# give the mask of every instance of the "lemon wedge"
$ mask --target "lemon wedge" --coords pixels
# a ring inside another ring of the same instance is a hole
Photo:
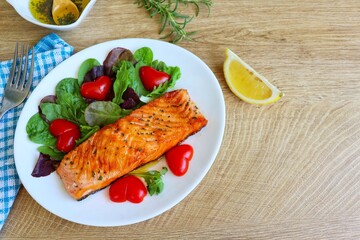
[[[250,66],[245,62],[237,55],[229,49],[226,49],[226,59],[223,66],[224,75],[227,83],[232,92],[237,96],[244,101],[252,104],[263,105],[270,104],[275,102],[281,98],[284,94],[275,86],[269,82],[266,78],[262,76],[258,73]]]

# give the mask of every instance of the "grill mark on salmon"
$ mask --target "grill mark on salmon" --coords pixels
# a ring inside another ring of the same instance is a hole
[[[76,200],[81,200],[91,194],[108,186],[115,180],[140,166],[157,159],[170,149],[183,141],[189,136],[199,131],[207,124],[207,120],[198,109],[195,103],[191,100],[187,90],[182,89],[166,93],[162,96],[135,110],[127,116],[112,124],[106,126],[101,129],[84,142],[68,153],[64,157],[56,171],[60,177],[64,185],[67,192]]]

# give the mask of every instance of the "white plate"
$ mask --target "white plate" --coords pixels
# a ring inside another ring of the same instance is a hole
[[[223,95],[217,79],[207,65],[192,53],[178,46],[157,40],[141,39],[123,39],[102,43],[88,48],[74,55],[59,65],[44,78],[30,96],[24,107],[18,122],[15,134],[14,151],[16,167],[22,183],[31,196],[43,207],[59,217],[81,224],[97,226],[118,226],[132,224],[152,218],[166,211],[181,201],[199,184],[214,162],[222,141],[225,123],[225,105]],[[165,186],[163,192],[157,196],[147,196],[141,204],[133,204],[128,202],[122,203],[114,203],[109,200],[107,188],[96,193],[81,201],[74,200],[67,194],[59,177],[55,172],[46,177],[37,178],[30,176],[38,158],[37,145],[28,140],[26,132],[26,125],[30,117],[37,112],[37,107],[42,97],[54,93],[56,84],[65,77],[76,77],[79,66],[85,60],[89,58],[95,58],[102,62],[110,50],[115,47],[123,47],[133,51],[145,46],[150,47],[154,53],[154,59],[159,59],[171,66],[179,66],[182,74],[176,85],[176,89],[185,88],[208,120],[208,125],[196,134],[188,138],[185,142],[191,144],[194,149],[194,155],[186,175],[182,177],[176,177],[169,171],[163,178]]]

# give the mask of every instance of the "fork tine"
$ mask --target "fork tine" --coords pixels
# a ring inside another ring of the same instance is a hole
[[[21,58],[22,60],[25,56],[25,63],[21,65],[20,66],[20,70],[19,75],[20,81],[16,83],[18,84],[14,86],[17,88],[22,89],[23,89],[23,85],[24,85],[28,69],[29,51],[29,45],[27,44],[25,48],[23,43],[23,47],[22,50],[23,50]]]
[[[21,78],[20,80],[15,87],[20,88],[18,89],[23,89],[25,81],[27,76],[28,68],[28,61],[29,55],[28,57],[29,49],[29,45],[27,44],[25,49],[24,47],[24,43],[23,46],[23,55],[20,57],[23,59],[25,55],[25,63],[22,65],[20,65],[20,70],[23,70],[19,72],[19,78],[21,74]]]
[[[27,80],[24,86],[25,90],[28,91],[29,91],[29,90],[31,86],[33,76],[34,66],[34,48],[31,49],[32,53],[32,57],[31,62],[29,75]]]
[[[24,51],[24,45],[23,43],[21,47],[20,58],[20,62],[18,66],[17,71],[16,78],[14,82],[14,85],[17,89],[17,85],[18,86],[21,75],[21,74],[23,67],[23,58],[25,54]]]
[[[11,70],[10,75],[8,80],[7,85],[12,85],[13,83],[13,81],[15,74],[17,62],[18,50],[18,44],[17,42],[15,48],[14,52],[13,61]]]
[[[18,43],[16,43],[13,62],[12,67],[8,81],[4,90],[4,97],[0,109],[0,119],[8,110],[13,108],[17,106],[23,102],[26,98],[29,92],[32,80],[34,67],[34,51],[32,48],[32,57],[30,71],[28,74],[29,48],[28,43],[25,50],[25,43],[22,44],[21,50],[21,54],[19,62],[21,63],[17,67],[18,57]],[[26,78],[29,73],[28,81]],[[20,82],[20,76],[22,77]],[[25,64],[22,63],[25,62]]]

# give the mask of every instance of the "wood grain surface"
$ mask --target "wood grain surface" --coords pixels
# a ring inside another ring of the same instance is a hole
[[[215,1],[210,16],[203,8],[199,16],[187,26],[187,30],[199,30],[196,41],[178,44],[200,57],[214,72],[221,86],[226,102],[226,127],[222,146],[214,164],[200,185],[187,197],[172,209],[150,220],[129,226],[108,228],[84,226],[64,220],[48,212],[33,200],[24,188],[21,189],[4,227],[0,233],[0,239],[234,239],[360,239],[360,9],[360,0],[320,0],[316,1],[280,0],[223,0]],[[149,18],[147,12],[133,4],[133,0],[114,1],[108,0],[99,0],[82,24],[75,31],[55,32],[74,47],[76,52],[95,44],[113,39],[142,37],[158,39],[159,26],[156,20]],[[224,51],[228,47],[285,92],[285,97],[273,105],[260,107],[247,104],[239,100],[227,87],[222,70]],[[20,18],[7,2],[0,1],[0,60],[11,59],[14,43],[21,40],[35,44],[39,39],[52,31],[31,24]]]

